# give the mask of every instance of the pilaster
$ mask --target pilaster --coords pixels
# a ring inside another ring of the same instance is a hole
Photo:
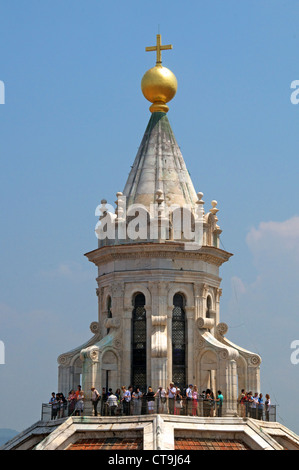
[[[188,384],[187,385],[194,382],[195,376],[194,368],[195,366],[194,362],[195,362],[194,338],[194,326],[195,326],[194,322],[195,316],[195,306],[186,306],[185,308],[187,323],[187,361],[187,380]]]

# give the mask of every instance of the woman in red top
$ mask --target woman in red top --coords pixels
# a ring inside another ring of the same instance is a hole
[[[192,395],[192,414],[193,416],[197,416],[198,399],[199,395],[198,393],[198,389],[196,385],[194,385]]]
[[[68,397],[68,416],[70,416],[74,413],[75,409],[75,407],[77,400],[77,396],[74,390],[71,390]]]
[[[245,417],[246,415],[246,405],[247,397],[243,388],[241,391],[241,393],[238,399],[238,402],[240,406],[240,415],[241,417]]]

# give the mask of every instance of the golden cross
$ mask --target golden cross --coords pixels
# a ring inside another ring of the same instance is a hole
[[[162,60],[161,53],[162,50],[167,50],[172,49],[173,46],[171,45],[162,45],[161,42],[161,35],[159,34],[157,34],[157,42],[156,46],[146,47],[145,51],[156,51],[157,55],[156,61],[156,65],[162,64]]]

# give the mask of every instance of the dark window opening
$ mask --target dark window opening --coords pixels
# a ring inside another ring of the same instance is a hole
[[[186,322],[184,306],[185,305],[185,301],[184,297],[180,294],[176,294],[173,299],[174,309],[173,307],[172,326],[172,380],[176,386],[178,386],[182,392],[186,385],[186,350],[187,346],[186,341]]]
[[[109,296],[107,300],[107,319],[112,318],[111,303],[111,297]],[[110,330],[108,327],[107,332],[108,335],[110,331]]]
[[[147,391],[146,374],[146,321],[145,298],[144,294],[136,294],[134,301],[134,307],[132,317],[132,359],[131,384],[135,387],[139,387],[142,392]]]

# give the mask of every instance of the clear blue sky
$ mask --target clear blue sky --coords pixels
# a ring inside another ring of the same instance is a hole
[[[20,431],[40,418],[41,402],[47,402],[57,385],[57,356],[90,339],[89,324],[97,319],[96,270],[83,255],[96,247],[94,210],[103,197],[113,204],[116,192],[122,191],[150,116],[149,107],[140,90],[140,81],[145,71],[154,65],[155,53],[145,53],[145,47],[153,45],[159,28],[164,43],[173,43],[173,50],[163,52],[163,64],[174,72],[178,80],[178,93],[170,105],[168,116],[196,189],[203,192],[207,211],[213,198],[218,202],[223,247],[235,255],[222,269],[221,320],[229,324],[228,339],[262,355],[262,391],[279,403],[279,420],[299,434],[297,402],[299,366],[291,363],[291,341],[298,339],[298,290],[299,234],[298,183],[299,106],[290,103],[291,82],[299,78],[299,35],[298,30],[299,4],[297,0],[200,0],[184,2],[173,0],[145,2],[136,1],[64,0],[5,0],[0,5],[0,27],[1,35],[0,78],[5,84],[5,105],[0,105],[1,206],[0,337],[6,348],[6,365],[0,365],[0,426]]]

